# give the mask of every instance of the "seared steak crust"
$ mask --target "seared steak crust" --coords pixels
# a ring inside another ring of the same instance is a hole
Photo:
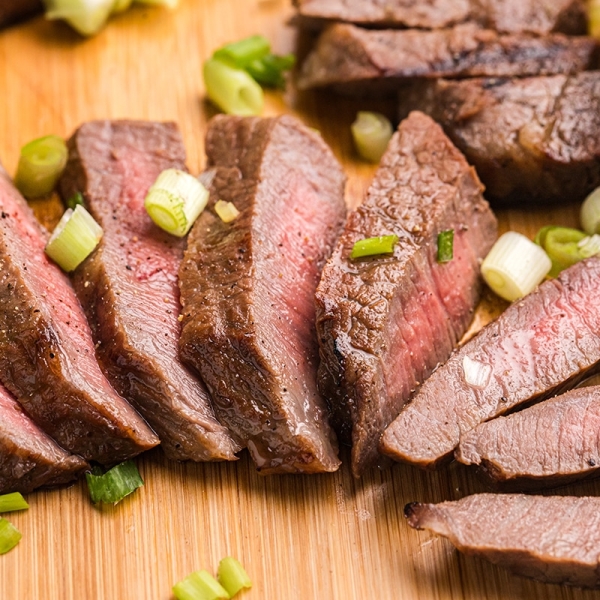
[[[480,293],[479,260],[486,254],[496,238],[496,221],[481,193],[482,188],[474,171],[433,121],[421,113],[412,113],[400,126],[390,143],[363,204],[349,216],[345,229],[323,271],[317,292],[317,326],[320,348],[319,386],[331,405],[336,425],[344,438],[352,440],[352,468],[356,476],[381,461],[377,448],[381,433],[397,415],[416,387],[438,363],[445,361],[469,324]],[[359,239],[393,234],[400,236],[392,255],[352,260],[349,253]],[[437,263],[437,235],[446,230],[454,230],[454,258],[448,263]]]
[[[270,119],[217,116],[209,124],[206,143],[209,166],[211,201],[191,232],[180,274],[183,325],[180,347],[182,358],[199,369],[212,395],[218,416],[247,447],[262,473],[335,471],[339,465],[333,433],[328,424],[326,407],[316,388],[318,354],[314,325],[314,293],[322,265],[329,254],[346,215],[343,195],[345,176],[323,139],[289,116]],[[214,203],[220,199],[233,202],[240,214],[233,222],[225,223],[214,213]]]
[[[543,581],[595,588],[600,587],[600,498],[588,497],[511,495],[479,494],[456,501],[437,504],[410,504],[404,509],[410,526],[419,529],[427,529],[446,537],[462,552],[484,558],[515,573]]]
[[[69,161],[60,184],[65,198],[77,191],[83,192],[88,209],[103,228],[104,236],[98,248],[76,271],[73,280],[78,295],[88,316],[97,346],[97,355],[106,375],[118,391],[138,409],[158,434],[165,452],[171,458],[181,460],[234,460],[238,447],[215,418],[206,389],[179,361],[177,346],[180,329],[178,317],[180,311],[177,275],[186,240],[169,235],[153,224],[144,207],[144,199],[148,190],[162,171],[168,168],[185,169],[185,149],[179,132],[175,124],[135,121],[95,121],[81,125],[69,142]]]

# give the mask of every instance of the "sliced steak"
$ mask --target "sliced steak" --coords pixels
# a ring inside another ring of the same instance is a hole
[[[484,27],[506,33],[527,32],[541,35],[553,32],[572,34],[582,34],[586,32],[586,6],[584,0],[313,0],[293,0],[304,23],[320,23],[334,21],[343,21],[367,26],[436,29],[448,27],[469,21],[475,22]]]
[[[484,558],[517,574],[543,581],[589,587],[598,587],[600,583],[600,498],[559,496],[549,497],[511,494],[478,494],[456,501],[437,504],[410,504],[405,507],[405,514],[411,527],[418,529],[427,529],[446,537],[462,552]]]
[[[541,38],[528,34],[511,34],[503,35],[491,30],[483,30],[472,24],[459,25],[453,28],[433,31],[407,30],[369,30],[346,24],[336,24],[325,30],[318,39],[316,46],[303,63],[298,80],[298,88],[303,89],[333,86],[339,91],[364,94],[366,90],[379,93],[388,89],[398,89],[400,84],[411,78],[519,77],[541,75],[576,73],[594,65],[596,61],[597,42],[591,37],[568,37],[561,34],[550,34]]]
[[[23,198],[19,194],[4,171],[0,170],[0,307],[0,379],[17,398],[29,416],[64,448],[85,458],[103,463],[113,463],[133,456],[156,445],[158,439],[128,403],[113,390],[101,371],[96,360],[90,329],[67,277],[44,254],[46,237]]]
[[[600,257],[593,257],[566,270],[557,278],[543,283],[537,290],[509,307],[499,318],[488,325],[462,347],[425,382],[410,404],[402,411],[386,431],[382,439],[382,451],[393,458],[427,468],[434,468],[451,456],[460,439],[479,424],[523,404],[548,397],[575,385],[586,376],[598,370],[600,363],[600,288]]]
[[[34,15],[43,11],[43,7],[42,0],[1,0],[0,5],[0,28],[4,27]]]
[[[522,79],[481,79],[462,81],[439,81],[415,86],[409,94],[405,89],[400,95],[400,113],[404,114],[416,108],[423,110],[440,122],[449,136],[476,168],[486,187],[486,197],[496,204],[541,204],[580,201],[600,183],[600,72],[594,71],[571,76],[563,75]]]
[[[317,292],[317,327],[320,345],[319,385],[330,402],[336,425],[344,438],[352,440],[352,470],[357,476],[381,460],[377,448],[382,432],[397,415],[416,387],[438,363],[445,361],[469,324],[480,293],[479,263],[496,239],[496,221],[481,193],[482,187],[475,173],[437,124],[424,114],[415,112],[402,122],[390,143],[363,203],[349,218],[332,256],[325,266]],[[349,253],[359,239],[393,234],[400,236],[392,255],[352,260]],[[437,235],[446,230],[454,230],[454,254],[451,262],[437,263]]]
[[[318,354],[315,330],[314,293],[323,263],[329,254],[345,218],[344,189],[345,177],[338,162],[319,136],[288,115],[269,119],[216,116],[209,124],[206,147],[212,180],[210,204],[193,227],[180,273],[183,326],[180,347],[182,358],[199,369],[213,397],[218,416],[248,448],[259,470],[266,473],[335,471],[339,466],[335,438],[327,420],[327,409],[316,387]],[[241,214],[233,222],[225,223],[214,213],[214,203],[220,199],[233,202]]]
[[[46,485],[57,485],[71,481],[88,466],[84,460],[63,450],[25,415],[21,407],[0,383],[0,494],[15,492],[28,493],[39,487]]]
[[[185,169],[185,150],[180,133],[174,124],[136,121],[95,121],[81,125],[69,142],[69,160],[60,184],[64,198],[78,191],[83,193],[87,207],[103,228],[104,235],[99,247],[76,271],[73,278],[76,291],[89,319],[97,346],[97,355],[106,375],[118,391],[138,409],[158,434],[165,452],[170,458],[182,460],[234,460],[238,447],[215,417],[206,389],[179,361],[177,345],[180,331],[178,317],[180,310],[177,277],[186,241],[168,234],[153,224],[144,207],[145,195],[160,173],[167,168]]]
[[[600,474],[600,385],[573,390],[507,417],[500,417],[479,425],[462,437],[455,454],[458,461],[468,465],[478,465],[481,473],[491,482],[505,489],[518,490],[553,487]]]

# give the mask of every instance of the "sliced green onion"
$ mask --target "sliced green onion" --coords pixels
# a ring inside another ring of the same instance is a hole
[[[454,230],[446,230],[438,234],[437,243],[437,260],[439,263],[443,263],[451,261],[453,257]]]
[[[506,300],[513,301],[531,292],[541,282],[551,269],[552,264],[550,259],[541,247],[517,232],[507,232],[498,239],[482,263],[481,272],[484,279],[490,288],[498,295]]]
[[[263,35],[254,35],[226,45],[214,52],[213,58],[230,62],[235,66],[242,69],[252,62],[265,56],[270,53],[270,43]]]
[[[135,0],[137,3],[156,6],[163,6],[172,9],[177,7],[179,3],[179,0]]]
[[[214,208],[216,213],[223,222],[227,223],[231,222],[237,218],[240,214],[238,210],[232,202],[226,202],[222,200],[218,200],[215,204]]]
[[[600,186],[588,195],[582,204],[580,215],[580,220],[583,230],[590,235],[597,233],[600,233]]]
[[[188,173],[175,169],[167,169],[161,173],[149,190],[145,200],[145,207],[150,217],[156,225],[171,234],[180,237],[185,236],[208,202],[209,193],[199,180]]]
[[[579,245],[587,236],[584,232],[570,228],[555,226],[546,226],[539,231],[534,241],[543,248],[552,262],[552,267],[549,273],[550,277],[555,277],[563,270],[587,257],[581,249]]]
[[[597,38],[600,38],[600,0],[588,0],[588,30],[590,35]]]
[[[131,461],[126,461],[109,470],[105,473],[98,467],[93,468],[91,473],[86,473],[86,478],[91,498],[94,503],[116,504],[129,495],[144,484],[144,483],[135,464]]]
[[[115,0],[112,10],[112,14],[117,14],[123,12],[128,9],[131,5],[133,1],[134,0]]]
[[[10,512],[24,510],[29,508],[28,504],[23,497],[21,493],[17,492],[3,495],[0,496],[0,513]]]
[[[67,207],[73,210],[75,209],[77,205],[84,205],[84,198],[82,193],[80,192],[75,192],[71,197],[67,199],[66,203]]]
[[[600,234],[593,234],[595,235],[584,237],[578,244],[579,250],[582,258],[587,258],[596,255],[600,253]]]
[[[362,111],[357,114],[356,119],[351,126],[351,130],[355,146],[359,155],[364,159],[373,163],[378,163],[383,155],[392,136],[393,130],[389,119],[380,113],[372,112]]]
[[[209,573],[205,570],[200,570],[193,573],[183,580],[173,586],[173,593],[178,600],[228,600],[230,596],[225,588]]]
[[[26,198],[35,198],[47,195],[52,192],[66,164],[68,153],[65,141],[58,136],[50,135],[33,140],[21,148],[17,171],[15,177],[15,185]]]
[[[353,247],[350,256],[353,259],[369,256],[384,254],[390,254],[394,252],[394,247],[398,240],[398,235],[388,235],[386,236],[382,236],[363,239],[356,242]]]
[[[252,587],[252,582],[245,570],[239,561],[232,557],[226,557],[220,561],[217,574],[218,579],[220,583],[226,590],[231,598],[243,589],[248,589]]]
[[[5,554],[16,546],[22,537],[22,534],[7,520],[3,518],[0,518],[0,555]]]
[[[115,7],[115,0],[45,0],[46,10],[46,18],[51,20],[56,19],[62,19],[66,21],[77,31],[84,36],[90,36],[95,34],[102,28]]]
[[[269,54],[261,58],[255,60],[244,67],[248,73],[259,83],[266,86],[284,88],[286,81],[283,73],[290,70],[295,66],[295,55],[289,54],[281,56]]]
[[[67,209],[52,234],[45,248],[45,253],[65,271],[70,272],[77,268],[94,250],[102,237],[103,231],[86,209],[81,204],[72,209]]]
[[[258,115],[263,111],[264,99],[262,87],[244,70],[233,67],[220,60],[212,58],[204,63],[203,73],[205,85],[208,97],[215,105],[226,113],[244,116]]]

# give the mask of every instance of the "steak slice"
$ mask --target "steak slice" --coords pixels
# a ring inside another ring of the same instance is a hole
[[[318,354],[315,330],[314,293],[323,263],[329,254],[345,218],[344,189],[345,177],[338,162],[321,138],[290,116],[266,119],[217,116],[209,124],[206,147],[212,180],[210,204],[193,227],[180,273],[183,325],[180,348],[183,359],[198,368],[213,397],[218,416],[248,448],[259,470],[265,473],[302,472],[309,473],[335,471],[339,465],[335,437],[327,421],[327,407],[317,391],[316,377]],[[233,222],[225,223],[214,213],[214,203],[220,199],[233,202],[241,214]]]
[[[348,24],[336,24],[326,29],[319,38],[314,48],[302,65],[298,80],[298,88],[305,89],[333,86],[340,91],[365,94],[365,88],[378,92],[397,88],[409,78],[521,77],[526,76],[575,73],[595,65],[597,42],[591,37],[570,37],[560,34],[549,34],[541,38],[528,34],[513,34],[501,35],[494,31],[480,29],[474,24],[459,25],[453,28],[433,31],[409,30],[367,30]]]
[[[597,588],[600,584],[600,498],[559,496],[547,497],[516,494],[479,494],[466,497],[458,501],[429,504],[412,503],[405,506],[405,514],[411,527],[418,529],[427,529],[446,537],[462,552],[484,558],[517,574],[543,581]]]
[[[179,361],[177,345],[180,331],[178,317],[180,310],[177,276],[186,241],[168,234],[153,224],[144,207],[144,200],[148,190],[162,171],[169,168],[185,169],[185,150],[180,133],[174,124],[137,121],[95,121],[81,125],[69,142],[69,160],[60,184],[63,196],[68,197],[77,191],[83,192],[87,208],[105,231],[98,249],[76,270],[73,279],[75,289],[88,317],[97,346],[97,356],[106,375],[118,391],[139,410],[157,433],[167,457],[180,460],[235,460],[234,452],[240,449],[215,417],[206,389]]]
[[[455,453],[457,460],[468,465],[479,465],[481,473],[494,484],[501,485],[503,489],[521,490],[562,485],[571,481],[598,476],[600,467],[600,385],[573,390],[506,417],[500,417],[479,425],[462,437]]]
[[[41,0],[1,0],[0,5],[0,28],[7,26],[36,14],[42,12],[44,7]]]
[[[400,27],[424,29],[436,29],[453,26],[468,21],[475,22],[484,27],[506,33],[527,32],[541,35],[553,32],[560,32],[574,35],[586,33],[586,8],[584,0],[293,0],[304,23],[343,21],[366,26],[387,27]]]
[[[461,81],[437,81],[415,86],[409,94],[406,90],[400,95],[400,113],[404,114],[418,107],[440,122],[449,136],[475,167],[486,187],[486,196],[495,204],[546,204],[550,202],[580,201],[600,183],[600,72],[592,71],[570,76],[562,75],[521,79],[481,79]]]
[[[26,203],[14,187],[6,173],[0,169],[0,307],[0,379],[17,398],[31,418],[64,448],[87,459],[107,464],[124,460],[156,445],[158,439],[128,403],[113,390],[101,371],[95,358],[91,333],[83,312],[67,277],[44,254],[46,237]]]
[[[356,476],[381,460],[377,448],[382,432],[397,415],[416,387],[441,362],[445,361],[469,324],[481,290],[479,263],[496,239],[496,220],[482,196],[482,187],[474,171],[435,123],[424,114],[415,112],[402,122],[390,143],[362,205],[349,216],[345,229],[323,271],[317,292],[317,328],[320,345],[319,383],[322,393],[330,402],[336,425],[344,438],[352,440],[352,469]],[[353,260],[349,256],[355,242],[360,239],[393,234],[400,236],[392,255]],[[437,263],[437,235],[446,230],[454,230],[454,256],[450,262]]]
[[[25,415],[21,407],[0,383],[0,494],[16,492],[28,493],[39,487],[46,485],[57,485],[71,481],[88,466],[84,460],[63,450]]]
[[[581,380],[598,369],[600,362],[600,290],[600,256],[573,265],[556,279],[546,281],[531,294],[510,306],[499,318],[488,325],[462,347],[425,382],[410,404],[399,415],[386,431],[382,439],[382,451],[393,458],[427,468],[434,468],[450,457],[460,438],[480,424],[524,403],[542,399],[574,386]]]

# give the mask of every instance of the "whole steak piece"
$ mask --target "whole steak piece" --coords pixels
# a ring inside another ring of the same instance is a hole
[[[448,135],[475,167],[486,187],[486,197],[496,205],[518,204],[522,206],[582,201],[588,193],[600,185],[600,71],[590,71],[571,76],[565,75],[519,79],[480,79],[460,81],[439,81],[415,86],[409,93],[405,90],[399,96],[401,115],[417,107],[430,115],[442,125]]]
[[[326,406],[317,390],[316,377],[318,354],[315,327],[314,293],[323,263],[329,254],[345,218],[344,189],[345,177],[337,161],[320,136],[289,116],[265,119],[217,116],[210,122],[206,139],[211,197],[209,205],[193,227],[180,273],[183,325],[180,348],[183,359],[198,368],[212,395],[217,415],[247,448],[261,473],[309,472],[333,472],[339,467],[335,437],[329,425]],[[225,223],[214,212],[214,203],[218,200],[231,201],[241,213],[233,222]]]
[[[480,471],[488,480],[504,489],[521,490],[558,486],[576,480],[598,476],[600,467],[600,385],[573,390],[506,417],[499,417],[479,425],[462,437],[455,453],[457,460],[468,465],[478,465]]]
[[[118,391],[139,410],[157,433],[167,456],[174,459],[199,461],[234,460],[238,447],[215,417],[205,388],[179,361],[177,346],[180,330],[178,318],[180,310],[177,274],[183,255],[185,240],[170,235],[153,224],[144,207],[144,200],[148,190],[162,171],[169,168],[185,169],[185,149],[179,132],[175,124],[140,121],[93,121],[82,125],[69,140],[69,160],[60,185],[64,198],[78,191],[84,194],[86,206],[105,231],[98,249],[75,271],[73,282],[79,298],[87,314],[97,346],[97,356],[106,375]]]
[[[571,37],[560,34],[551,34],[541,37],[530,34],[500,34],[490,29],[481,29],[475,24],[458,25],[452,28],[431,31],[413,30],[370,30],[347,24],[334,24],[322,32],[314,48],[301,66],[297,87],[304,89],[332,86],[339,91],[351,94],[380,93],[389,90],[396,90],[412,78],[524,77],[529,76],[577,73],[595,65],[598,44],[592,37]]]
[[[586,6],[584,0],[294,0],[299,15],[308,22],[344,21],[367,26],[427,29],[438,29],[469,21],[476,22],[482,26],[502,32],[528,32],[541,35],[556,31],[569,34],[581,34],[586,32]]]
[[[398,414],[415,389],[438,364],[446,360],[470,323],[481,289],[479,262],[497,238],[496,220],[482,196],[482,187],[474,171],[436,123],[422,113],[414,112],[402,123],[392,138],[362,205],[349,216],[345,229],[323,271],[317,294],[317,326],[320,348],[319,386],[331,405],[337,427],[344,438],[352,440],[352,469],[356,476],[382,460],[377,449],[381,433]],[[395,234],[399,239],[391,255],[354,260],[349,257],[353,246],[360,239]],[[446,263],[437,262],[438,233],[454,231],[453,259]]]
[[[0,169],[0,333],[0,380],[17,398],[29,416],[64,448],[87,459],[106,464],[122,461],[158,444],[158,439],[132,407],[114,391],[102,373],[95,357],[91,332],[82,309],[67,277],[44,254],[46,235],[37,223],[33,214],[4,171]]]
[[[405,507],[405,514],[411,527],[418,529],[426,529],[448,538],[461,552],[481,557],[514,573],[542,581],[595,588],[600,586],[600,498],[559,496],[548,497],[514,494],[480,494],[466,497],[458,501],[429,504],[412,503]]]
[[[89,466],[84,460],[63,450],[25,415],[21,407],[0,383],[0,494],[15,492],[28,493],[39,487],[46,485],[56,485],[69,482]]]
[[[548,397],[574,386],[582,379],[598,370],[600,363],[600,291],[600,257],[593,257],[577,264],[562,272],[558,279],[548,280],[526,297],[514,303],[496,320],[490,323],[462,347],[426,381],[415,396],[386,431],[382,439],[382,450],[393,458],[426,468],[435,468],[451,456],[460,439],[479,424],[523,404]]]

